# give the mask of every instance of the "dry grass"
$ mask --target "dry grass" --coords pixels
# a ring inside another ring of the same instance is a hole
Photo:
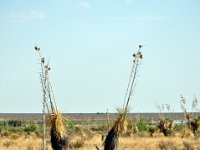
[[[32,134],[30,135],[25,135],[20,137],[16,139],[14,139],[7,137],[2,137],[0,140],[0,149],[3,150],[40,150],[42,147],[42,140],[35,135],[36,134]],[[48,144],[47,149],[50,150],[51,150],[51,146],[49,142],[47,142]]]
[[[119,140],[119,150],[193,150],[199,150],[199,139],[190,138],[172,137],[168,137],[160,136],[162,137],[157,136],[153,138],[146,136],[148,137],[139,137],[135,136],[133,137],[120,137]],[[16,139],[12,139],[7,137],[2,137],[0,140],[0,149],[3,150],[40,150],[42,145],[42,140],[35,135],[36,134],[30,134],[32,135],[25,136],[25,135],[20,137]],[[96,146],[98,146],[100,150],[104,150],[103,149],[102,143],[103,144],[101,137],[102,138],[100,134],[96,134],[90,139],[82,138],[76,134],[73,138],[72,136],[73,142],[75,147],[72,149],[85,150],[96,150]],[[50,142],[48,140],[47,144],[47,148],[48,150],[52,150]]]
[[[167,138],[163,136],[164,137],[157,137],[153,138],[149,137],[120,137],[119,140],[119,150],[187,150],[188,147],[194,147],[195,150],[198,150],[198,141],[196,141],[193,139],[183,139],[180,137],[171,137]],[[102,142],[101,139],[101,135],[96,135],[90,140],[85,142],[84,146],[80,149],[83,150],[96,150],[95,146],[97,146],[101,149],[99,150],[103,150]],[[186,142],[187,140],[187,144]]]

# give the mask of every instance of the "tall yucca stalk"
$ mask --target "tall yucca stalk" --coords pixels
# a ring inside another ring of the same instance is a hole
[[[185,107],[186,101],[186,100],[182,95],[181,98],[181,107],[184,112],[185,120],[187,120],[187,127],[192,131],[195,136],[200,127],[200,119],[198,116],[197,118],[197,113],[198,107],[197,109],[198,101],[198,100],[195,96],[192,102],[192,109],[193,111],[189,113],[190,112],[187,112]],[[194,117],[193,112],[195,109],[195,114],[196,114]]]
[[[53,149],[56,150],[61,150],[65,148],[66,149],[68,142],[66,136],[66,132],[64,124],[64,119],[61,113],[58,112],[57,106],[56,104],[52,86],[51,85],[49,74],[50,69],[49,64],[49,62],[46,63],[46,61],[44,57],[42,57],[40,50],[41,49],[36,46],[35,45],[35,49],[39,54],[40,61],[41,67],[40,77],[42,86],[43,96],[43,149],[46,150],[45,133],[46,128],[45,125],[46,124],[45,117],[46,111],[49,116],[48,122],[50,126],[51,130],[50,129],[51,140],[51,144]]]
[[[104,150],[117,150],[118,148],[118,139],[120,134],[126,130],[127,126],[126,117],[126,115],[128,111],[129,100],[130,101],[134,86],[136,76],[139,63],[139,62],[143,57],[143,56],[140,50],[141,50],[142,46],[140,45],[139,44],[139,49],[136,54],[135,52],[133,55],[133,64],[129,81],[125,96],[123,107],[123,109],[122,110],[118,110],[119,114],[118,118],[115,122],[113,126],[108,133],[106,138],[104,142]]]

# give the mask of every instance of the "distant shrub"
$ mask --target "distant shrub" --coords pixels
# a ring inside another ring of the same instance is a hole
[[[20,120],[9,120],[8,122],[8,126],[17,127],[22,126],[22,121]]]
[[[68,121],[64,124],[66,124],[68,132],[73,132],[75,130],[75,126],[73,122],[69,121]]]
[[[26,124],[26,128],[25,126],[24,131],[28,133],[36,131],[37,127],[35,125],[31,124],[27,125]]]
[[[148,125],[145,119],[140,119],[137,124],[138,130],[141,131],[147,131],[148,127]]]

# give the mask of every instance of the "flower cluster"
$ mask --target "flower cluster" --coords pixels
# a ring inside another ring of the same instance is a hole
[[[40,48],[36,46],[34,47],[36,51],[40,51]]]
[[[134,60],[137,58],[143,59],[143,55],[140,51],[140,50],[143,46],[144,45],[139,45],[139,49],[137,53],[135,53],[132,55],[134,58]]]
[[[137,58],[143,59],[143,56],[141,52],[138,52],[136,55],[134,52],[133,56],[135,59],[137,55],[139,57]]]

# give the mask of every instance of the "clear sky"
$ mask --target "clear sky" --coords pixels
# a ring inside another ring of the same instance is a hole
[[[116,112],[116,107],[122,106],[129,78],[132,65],[132,56],[133,52],[137,51],[139,44],[145,45],[142,50],[144,57],[141,63],[138,74],[133,96],[130,103],[131,107],[131,112],[157,112],[156,104],[160,105],[165,104],[171,104],[171,111],[181,111],[180,106],[180,94],[186,97],[188,109],[190,110],[193,97],[200,98],[200,71],[199,67],[200,63],[200,0],[80,0],[34,0],[30,1],[24,0],[0,0],[0,66],[1,70],[0,77],[0,112],[42,112],[42,95],[39,74],[40,68],[38,56],[34,50],[35,42],[40,47],[44,56],[50,59],[51,71],[51,80],[59,109],[61,112],[105,112],[107,108],[111,112]]]

